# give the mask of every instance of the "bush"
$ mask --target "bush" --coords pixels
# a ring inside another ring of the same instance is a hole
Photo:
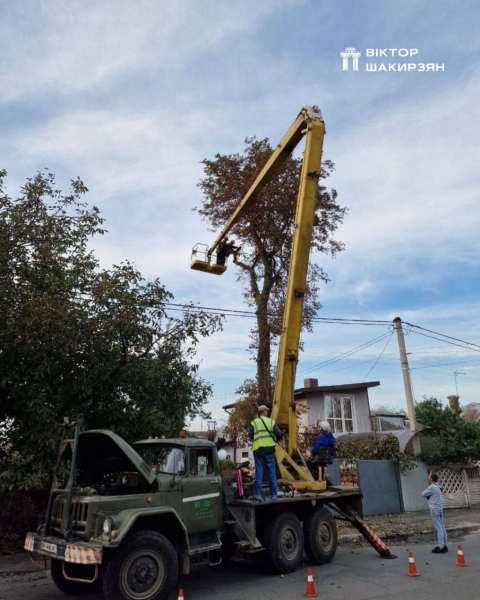
[[[361,440],[341,441],[337,441],[337,445],[336,458],[343,459],[384,460],[391,460],[399,465],[401,471],[404,472],[414,467],[416,463],[411,456],[401,451],[398,439],[392,433],[385,436],[370,435],[365,439]]]
[[[48,497],[48,492],[45,488],[40,490],[20,491],[8,491],[2,492],[1,500],[0,523],[0,555],[11,554],[22,551],[26,534],[29,531],[36,531],[38,515],[47,509]]]

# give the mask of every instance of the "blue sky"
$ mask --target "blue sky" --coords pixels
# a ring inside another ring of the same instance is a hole
[[[201,159],[241,150],[244,137],[255,135],[277,142],[305,104],[319,104],[327,125],[323,156],[337,163],[330,181],[349,213],[337,236],[347,247],[337,258],[315,257],[329,274],[332,281],[321,289],[322,310],[318,317],[387,320],[400,316],[404,321],[462,340],[480,344],[479,309],[479,199],[478,136],[480,132],[479,2],[394,0],[280,1],[91,1],[26,1],[0,7],[0,165],[8,170],[7,189],[14,196],[25,178],[48,165],[64,188],[79,174],[89,188],[88,201],[98,206],[107,220],[108,234],[94,244],[103,267],[128,259],[134,261],[148,280],[158,276],[179,302],[194,301],[203,306],[245,309],[233,267],[221,279],[189,271],[190,250],[196,242],[210,243],[216,237],[191,209],[200,204]],[[298,386],[306,376],[318,378],[321,385],[377,380],[382,384],[371,391],[371,403],[404,407],[404,394],[395,336],[383,338],[364,349],[327,366],[321,364],[391,331],[387,326],[315,324],[314,333],[304,335],[305,349],[298,368]],[[441,399],[455,391],[455,370],[461,403],[480,401],[480,348],[469,349],[419,335],[418,331],[406,335],[415,399],[433,395]],[[201,375],[215,386],[210,408],[216,420],[226,417],[220,407],[236,399],[233,392],[255,370],[247,352],[250,319],[229,317],[222,333],[201,343]],[[443,72],[366,72],[366,63],[398,63],[406,59],[365,57],[366,48],[416,48],[419,54],[408,62],[444,64]],[[343,72],[340,51],[355,46],[361,53],[359,72]]]

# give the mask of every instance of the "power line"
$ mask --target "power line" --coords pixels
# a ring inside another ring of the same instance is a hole
[[[385,345],[375,362],[371,368],[368,372],[363,381],[364,381],[364,383],[368,376],[372,371],[373,370],[383,354],[385,350],[390,342],[394,332],[393,329]]]
[[[366,348],[383,339],[389,335],[388,331],[380,336],[353,349],[345,352],[335,357],[323,362],[313,366],[298,373],[298,375],[304,374],[310,372],[315,369],[324,367],[334,363],[361,350]]]
[[[474,346],[480,349],[480,345],[478,344],[472,343],[453,337],[430,330],[422,327],[405,322],[405,324],[409,326],[414,328],[423,330],[433,334],[441,336],[441,337],[456,341],[456,342],[460,342],[463,344]]]
[[[414,367],[410,370],[428,369],[440,367],[445,366],[451,366],[470,363],[472,362],[476,362],[480,361],[480,359],[470,359],[472,360],[462,361],[458,361],[447,363],[441,363],[436,365],[426,366]]]
[[[258,312],[252,311],[248,311],[236,309],[228,309],[216,307],[199,306],[195,306],[177,303],[166,303],[165,306],[170,308],[168,310],[193,310],[197,311],[202,310],[207,312],[211,312],[215,314],[221,313],[229,314],[233,316],[241,316],[256,317]],[[349,324],[372,325],[390,325],[392,321],[381,320],[359,319],[321,317],[313,317],[312,322],[319,322],[335,324]],[[268,315],[275,316],[274,313],[267,312]]]
[[[453,342],[436,337],[428,335],[424,333],[420,333],[419,331],[415,331],[411,329],[407,331],[409,331],[418,335],[439,341],[443,341],[445,343],[463,348],[468,350],[472,352],[480,352],[480,348],[479,350]],[[468,342],[464,342],[467,343],[468,345]]]

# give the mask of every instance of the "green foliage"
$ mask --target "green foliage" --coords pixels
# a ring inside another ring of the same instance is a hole
[[[377,436],[373,434],[362,440],[357,440],[337,441],[337,448],[336,457],[340,459],[384,460],[391,460],[399,465],[401,471],[404,472],[414,467],[416,463],[410,455],[400,451],[400,447],[398,439],[392,433],[385,436]]]
[[[220,462],[220,471],[221,475],[226,481],[230,482],[236,479],[236,463],[232,460],[227,458]]]
[[[257,406],[258,388],[255,381],[247,379],[235,393],[242,394],[242,399],[235,403],[235,407],[229,415],[228,421],[224,429],[227,438],[234,441],[239,446],[243,446],[249,444],[250,440],[248,436],[249,424],[257,417]]]
[[[217,330],[221,324],[220,319],[189,308],[181,317],[169,317],[166,306],[174,298],[158,280],[146,283],[134,265],[128,262],[103,270],[89,247],[93,237],[104,234],[103,221],[97,208],[90,208],[80,200],[88,190],[79,179],[72,181],[71,194],[64,196],[56,187],[52,173],[41,173],[26,182],[18,199],[12,200],[4,190],[3,183],[6,173],[0,170],[0,442],[13,444],[0,462],[0,487],[12,489],[42,486],[48,480],[57,450],[60,425],[65,415],[74,421],[78,413],[84,413],[86,428],[109,428],[130,441],[149,436],[173,435],[184,426],[186,418],[201,414],[212,389],[198,375],[198,366],[192,363],[197,342]]]
[[[464,421],[457,413],[452,413],[449,407],[444,407],[440,401],[433,397],[424,399],[416,404],[416,413],[417,419],[422,428],[422,433],[428,437],[427,443],[422,443],[422,450],[418,458],[431,465],[439,465],[449,462],[467,462],[480,459],[480,424],[476,422]]]
[[[398,463],[401,471],[404,472],[414,467],[416,463],[408,454],[400,451],[400,447],[398,439],[392,434],[388,434],[385,436],[380,436],[373,434],[363,439],[358,440],[336,440],[336,458],[349,460],[353,459],[370,460],[391,460]],[[320,432],[319,425],[310,427],[299,436],[299,448],[304,455],[310,450]]]
[[[10,554],[22,552],[25,539],[26,532],[31,531],[35,531],[37,527],[37,515],[46,509],[48,498],[48,492],[45,490],[31,490],[27,492],[20,490],[14,491],[2,491],[1,496],[0,527],[0,555]]]

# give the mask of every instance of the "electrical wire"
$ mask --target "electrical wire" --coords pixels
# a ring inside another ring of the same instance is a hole
[[[365,382],[368,376],[372,371],[375,367],[378,362],[382,356],[385,350],[390,342],[394,332],[393,329],[386,343],[380,354],[371,368],[366,375],[363,381],[364,382]]]
[[[479,352],[480,354],[480,348],[479,350],[453,342],[445,340],[416,331],[415,331],[411,329],[409,331],[418,335],[439,341],[443,341],[445,343],[463,348],[468,350],[472,352]]]
[[[442,337],[469,345],[474,346],[480,349],[480,345],[478,344],[473,343],[443,334],[424,328],[420,326],[411,324],[407,322],[404,323],[410,327],[423,330],[433,334],[438,335]]]
[[[386,338],[390,334],[387,332],[379,336],[355,348],[354,348],[328,360],[308,368],[298,373],[299,375],[304,374],[310,372],[315,369],[324,367],[339,361],[341,359],[356,353],[368,347],[381,340]]]
[[[195,305],[195,306],[177,303],[166,303],[165,305],[170,310],[186,310],[203,311],[215,314],[223,314],[235,316],[240,316],[257,317],[257,312],[253,311],[248,311],[236,309],[227,309],[215,307],[199,306]],[[391,321],[381,320],[358,319],[342,318],[318,317],[313,317],[311,321],[334,324],[381,325],[391,325]],[[266,312],[271,316],[275,316],[274,313]]]

